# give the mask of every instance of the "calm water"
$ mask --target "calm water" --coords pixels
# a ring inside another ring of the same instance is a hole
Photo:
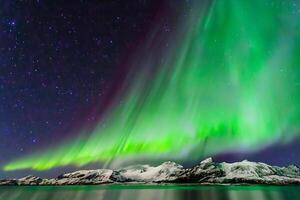
[[[166,186],[156,186],[114,185],[102,186],[65,186],[57,187],[53,186],[31,187],[32,186],[24,187],[0,187],[0,199],[7,200],[41,200],[39,199],[48,200],[78,200],[111,199],[134,200],[138,199],[147,200],[155,200],[159,199],[168,200],[185,200],[192,199],[215,200],[272,200],[296,200],[300,199],[300,187],[294,186],[287,186],[283,187],[273,186],[195,186],[191,185],[187,186],[170,185]]]

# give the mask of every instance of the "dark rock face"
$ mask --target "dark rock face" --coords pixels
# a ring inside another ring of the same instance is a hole
[[[17,184],[20,185],[39,185],[42,181],[42,179],[41,178],[30,175],[25,177],[24,177],[17,180]]]
[[[100,169],[98,170],[83,170],[65,174],[60,175],[57,179],[52,179],[52,182],[54,182],[54,185],[70,185],[97,184],[112,183],[112,181],[110,178],[113,172],[112,170],[106,169]],[[48,182],[44,182],[45,185]]]
[[[0,186],[17,186],[18,184],[16,180],[0,180]]]
[[[287,167],[280,168],[278,167],[274,167],[278,175],[286,176],[292,178],[296,178],[294,177],[300,178],[300,168],[294,165],[290,165]]]
[[[212,158],[207,158],[209,159],[204,160],[194,167],[190,169],[185,169],[182,174],[180,174],[174,182],[183,183],[195,183],[208,182],[212,179],[216,177],[219,177],[224,176],[225,173],[221,164],[213,162]]]
[[[63,174],[53,179],[43,179],[33,176],[27,176],[21,179],[5,180],[0,180],[0,185],[12,186],[21,185],[75,185],[98,184],[127,183],[151,183],[155,184],[166,183],[187,183],[210,184],[268,184],[277,185],[300,184],[300,168],[294,165],[286,167],[281,167],[271,166],[264,163],[261,163],[245,161],[233,163],[217,163],[213,162],[212,158],[204,160],[194,167],[186,169],[179,165],[173,162],[167,162],[155,167],[147,165],[137,165],[115,170],[106,169],[90,170],[82,170],[69,173]]]

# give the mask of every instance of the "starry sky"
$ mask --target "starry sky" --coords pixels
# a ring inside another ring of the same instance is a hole
[[[300,57],[300,2],[295,0],[272,0],[265,2],[258,0],[235,1],[227,0],[214,1],[210,0],[154,0],[52,1],[48,0],[25,1],[3,0],[0,9],[0,155],[1,176],[19,176],[30,173],[38,175],[44,172],[53,175],[66,171],[90,167],[116,167],[144,162],[151,163],[173,160],[182,164],[193,164],[208,156],[212,156],[219,161],[234,161],[246,159],[280,165],[299,164],[300,106]]]
[[[155,23],[155,18],[164,10],[164,3],[160,1],[133,0],[129,1],[114,0],[110,1],[64,1],[40,0],[33,1],[5,0],[1,2],[0,15],[0,134],[0,163],[2,163],[25,154],[56,143],[66,138],[74,136],[77,122],[97,120],[93,110],[95,104],[100,105],[107,97],[107,91],[116,89],[116,82],[120,81],[125,68],[122,64],[141,41],[149,28]],[[162,31],[169,32],[172,27],[166,16]],[[110,91],[109,95],[114,92]]]

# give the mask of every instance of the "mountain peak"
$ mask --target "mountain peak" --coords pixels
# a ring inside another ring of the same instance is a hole
[[[44,179],[30,175],[20,179],[0,180],[0,185],[66,185],[99,184],[124,183],[138,183],[142,184],[149,183],[186,183],[209,184],[272,184],[277,185],[300,184],[300,169],[295,165],[284,167],[271,166],[260,162],[253,162],[246,160],[240,162],[230,163],[215,163],[211,157],[203,160],[197,165],[191,168],[186,168],[174,162],[168,161],[157,166],[143,165],[135,165],[115,170],[107,169],[83,170],[63,174],[54,179]]]

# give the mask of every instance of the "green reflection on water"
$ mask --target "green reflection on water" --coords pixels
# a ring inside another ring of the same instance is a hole
[[[49,200],[65,200],[72,199],[70,200],[111,199],[133,200],[137,199],[150,200],[154,199],[175,200],[187,199],[224,200],[248,200],[252,199],[259,200],[281,200],[300,199],[300,186],[286,186],[282,187],[278,186],[210,186],[188,185],[102,185],[98,186],[41,186],[39,187],[35,186],[13,187],[0,187],[0,200],[38,200],[42,199]]]

